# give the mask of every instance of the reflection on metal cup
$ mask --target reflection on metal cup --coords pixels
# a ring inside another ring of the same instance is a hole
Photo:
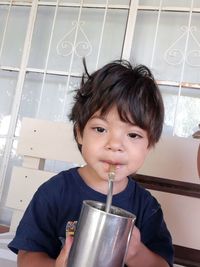
[[[82,209],[75,234],[71,250],[69,255],[67,267],[120,267],[124,266],[124,260],[130,237],[136,217],[131,213],[117,207],[112,206],[109,213],[105,212],[105,204],[100,202],[87,200],[88,201],[83,201]]]

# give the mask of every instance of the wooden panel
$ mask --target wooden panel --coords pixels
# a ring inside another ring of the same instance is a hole
[[[200,185],[198,184],[183,182],[175,180],[168,179],[138,174],[134,174],[136,175],[133,175],[133,179],[138,182],[144,187],[148,189],[176,194],[180,195],[189,196],[197,198],[200,198]]]
[[[200,184],[200,180],[198,175],[197,166],[197,156],[199,144],[199,140],[191,138],[182,138],[175,136],[162,136],[160,141],[150,152],[144,164],[138,173],[140,174],[154,176],[158,177],[165,178],[187,182]]]
[[[176,199],[176,194],[184,196],[190,196],[196,198],[200,198],[200,185],[167,179],[137,174],[132,177],[144,187],[148,189],[152,189],[152,193],[154,194],[154,190],[173,194]],[[175,253],[175,257],[174,262],[182,265],[173,265],[175,266],[200,267],[200,249],[196,249],[182,246],[178,245],[174,245]],[[170,210],[177,209],[173,206],[179,205],[179,203],[168,203],[170,199],[170,194],[169,199],[166,203],[161,195],[159,198],[159,200],[163,208],[164,214],[166,219],[166,216],[171,216],[175,213],[178,218],[180,217],[179,214],[185,212],[185,208],[184,205],[178,206],[178,213],[174,212],[170,215]],[[191,244],[192,240],[191,239],[193,235],[189,236],[189,232],[193,230],[193,220],[188,216],[187,220],[188,226],[186,230],[186,234],[187,234]],[[177,229],[182,228],[182,223],[177,224],[178,220],[174,216],[173,218],[174,222],[172,222]],[[191,209],[191,212],[195,212],[198,217],[198,211]],[[198,237],[198,229],[194,229],[196,233]],[[168,222],[169,218],[165,220]],[[170,206],[166,206],[170,204]],[[194,220],[196,219],[194,216]],[[173,240],[175,242],[174,237]]]
[[[197,250],[185,247],[175,245],[174,247],[175,251],[175,260],[174,258],[175,263],[185,265],[183,266],[192,267],[199,267],[200,265],[200,250]],[[177,265],[173,266],[175,267]]]
[[[72,125],[69,123],[55,122],[43,120],[34,119],[30,118],[24,118],[22,121],[22,125],[18,147],[17,154],[40,158],[65,161],[80,164],[84,164],[84,162],[80,152],[79,152],[75,141],[74,141]]]
[[[9,232],[9,227],[8,226],[0,225],[0,233],[4,233]]]
[[[20,210],[14,210],[13,212],[10,228],[10,232],[14,232],[16,231],[20,221],[24,213],[24,211]]]
[[[10,184],[7,199],[6,206],[16,209],[23,210],[25,210],[33,195],[39,186],[55,174],[56,173],[41,171],[39,170],[29,169],[21,167],[14,167],[13,170]]]
[[[151,192],[156,198],[161,205],[163,210],[164,216],[168,227],[172,235],[173,239],[173,244],[186,247],[195,249],[200,250],[200,236],[199,232],[200,218],[200,198],[195,198],[184,196],[173,194],[151,190]]]
[[[24,156],[23,159],[22,165],[23,167],[36,169],[43,170],[45,165],[45,159],[37,158],[28,156]]]

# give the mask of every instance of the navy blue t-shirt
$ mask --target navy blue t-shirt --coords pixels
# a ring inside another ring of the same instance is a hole
[[[67,171],[64,171],[56,175],[39,187],[25,212],[17,230],[16,235],[8,246],[12,251],[16,253],[20,250],[43,252],[47,253],[51,258],[57,258],[61,248],[61,238],[65,238],[66,227],[67,221],[77,221],[79,217],[83,200],[94,200],[106,203],[106,195],[98,192],[89,187],[83,180],[75,167]],[[128,183],[125,189],[121,192],[113,196],[112,205],[122,208],[136,215],[136,220],[135,224],[139,229],[141,233],[141,240],[148,248],[161,256],[172,266],[173,264],[173,248],[170,234],[163,219],[163,214],[160,205],[152,195],[129,177]]]

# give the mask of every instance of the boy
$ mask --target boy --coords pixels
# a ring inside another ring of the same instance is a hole
[[[149,69],[144,66],[138,66],[134,68],[126,61],[116,61],[106,65],[91,75],[88,74],[85,64],[85,74],[82,79],[81,87],[75,95],[75,102],[70,117],[74,124],[74,133],[76,141],[86,163],[83,167],[71,169],[60,173],[42,185],[35,194],[24,215],[13,241],[9,244],[9,248],[18,254],[18,267],[42,267],[49,266],[64,267],[67,263],[67,258],[73,238],[68,237],[63,250],[59,239],[65,237],[66,222],[73,222],[78,220],[83,200],[87,199],[99,201],[105,203],[108,186],[108,173],[110,164],[115,165],[116,173],[112,204],[129,211],[136,215],[136,221],[125,262],[127,267],[168,267],[173,265],[173,250],[171,237],[166,227],[160,206],[150,193],[141,187],[129,175],[136,173],[143,163],[148,152],[159,140],[162,130],[164,111],[161,94]]]

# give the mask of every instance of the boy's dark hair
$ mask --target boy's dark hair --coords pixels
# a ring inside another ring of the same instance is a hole
[[[69,114],[69,119],[73,121],[74,125],[74,135],[77,142],[77,128],[82,136],[86,124],[91,117],[96,111],[100,110],[101,115],[106,115],[112,107],[116,105],[120,117],[122,121],[134,123],[141,128],[147,131],[149,143],[149,147],[153,146],[160,138],[162,131],[164,116],[164,108],[161,94],[150,70],[145,65],[139,65],[133,68],[129,62],[124,60],[119,60],[111,62],[100,69],[89,75],[86,65],[85,60],[83,61],[85,72],[82,77],[81,87],[77,91],[74,98],[75,102],[70,115]],[[79,150],[81,151],[81,147],[78,143]]]

